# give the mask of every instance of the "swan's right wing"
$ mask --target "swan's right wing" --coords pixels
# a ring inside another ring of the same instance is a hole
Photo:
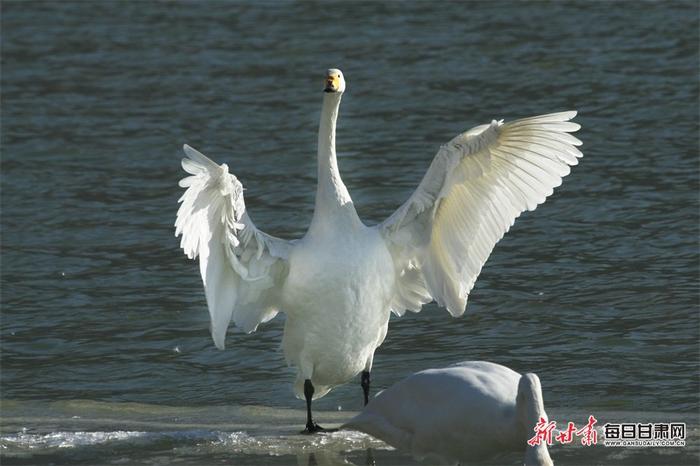
[[[183,169],[191,175],[181,180],[179,185],[187,189],[180,199],[181,204],[176,219],[176,236],[182,235],[181,247],[190,260],[199,256],[200,270],[211,320],[211,331],[214,342],[219,349],[224,349],[226,331],[231,320],[240,328],[247,332],[253,332],[260,323],[270,320],[280,311],[280,292],[288,271],[288,259],[291,242],[270,236],[258,230],[248,215],[244,202],[242,185],[234,175],[229,173],[226,163],[220,166],[193,148],[185,145],[184,150],[187,157],[182,159]]]

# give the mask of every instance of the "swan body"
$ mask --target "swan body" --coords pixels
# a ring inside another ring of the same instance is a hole
[[[299,370],[294,392],[307,401],[307,429],[312,432],[310,402],[360,373],[366,403],[368,399],[369,379],[374,352],[386,335],[390,312],[400,316],[408,310],[418,312],[424,304],[434,300],[456,317],[465,311],[467,296],[492,249],[522,211],[531,210],[544,201],[582,155],[575,146],[582,143],[570,134],[581,127],[569,121],[576,112],[563,112],[507,122],[493,121],[461,134],[441,147],[424,177],[410,198],[381,224],[369,227],[362,224],[338,169],[335,145],[336,124],[341,98],[346,86],[341,70],[333,69],[327,71],[318,136],[318,176],[314,215],[304,238],[288,241],[268,235],[256,228],[245,206],[242,183],[222,164],[217,164],[186,144],[182,168],[191,175],[179,182],[185,189],[177,215],[175,235],[181,235],[181,247],[189,258],[198,260],[211,320],[211,336],[219,350],[225,347],[226,332],[230,322],[249,333],[281,311],[287,314],[283,343],[286,360]]]
[[[553,464],[545,443],[530,447],[526,441],[534,435],[533,429],[540,418],[548,419],[544,408],[539,378],[534,374],[521,375],[506,367],[489,362],[469,361],[445,368],[425,370],[412,375],[381,392],[371,400],[361,413],[346,423],[343,428],[363,431],[417,457],[446,462],[479,460],[506,451],[525,451],[524,463],[528,465],[549,466]]]
[[[389,307],[393,284],[393,270],[390,254],[378,231],[360,224],[350,229],[342,229],[331,234],[309,234],[297,244],[289,258],[289,273],[284,289],[284,308],[289,309],[284,331],[283,346],[287,361],[299,369],[295,390],[297,396],[303,397],[303,381],[310,378],[315,388],[314,398],[319,398],[334,386],[343,383],[361,372],[370,370],[375,349],[382,343],[386,334],[390,312]]]

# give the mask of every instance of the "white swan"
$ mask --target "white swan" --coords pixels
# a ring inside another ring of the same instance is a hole
[[[579,130],[579,125],[568,121],[576,115],[573,111],[528,118],[506,123],[497,120],[459,135],[440,149],[415,192],[393,215],[379,225],[367,227],[359,218],[337,167],[335,144],[336,119],[346,80],[338,69],[330,69],[326,76],[318,139],[318,182],[313,220],[304,238],[291,241],[275,238],[258,230],[245,208],[242,185],[225,164],[219,165],[185,144],[182,166],[191,175],[179,182],[185,189],[177,215],[176,235],[182,235],[181,246],[190,259],[198,256],[211,322],[211,331],[216,347],[223,349],[229,321],[249,333],[281,311],[286,313],[283,347],[286,359],[299,370],[294,392],[307,401],[307,432],[320,429],[311,418],[311,401],[362,372],[361,383],[367,403],[373,354],[386,335],[390,312],[403,316],[406,310],[418,312],[423,304],[434,300],[455,316],[463,315],[470,290],[494,245],[524,210],[532,210],[549,196],[582,154],[574,147],[581,142],[567,133]]]
[[[521,375],[504,366],[488,362],[468,361],[447,368],[426,370],[414,374],[383,391],[370,401],[361,413],[346,423],[343,428],[365,432],[417,457],[446,462],[482,460],[491,455],[508,451],[525,451],[524,465],[549,466],[553,464],[545,442],[535,446],[528,445],[526,441],[535,435],[534,428],[541,417],[548,421],[544,408],[539,378],[534,374]]]

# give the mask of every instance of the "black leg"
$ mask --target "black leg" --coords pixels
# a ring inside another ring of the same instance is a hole
[[[317,432],[323,429],[315,423],[312,418],[311,406],[314,389],[313,385],[309,379],[306,379],[304,385],[304,394],[306,402],[307,410],[307,416],[306,429],[301,433],[309,434]]]
[[[368,371],[363,371],[361,375],[361,385],[363,390],[364,398],[364,403],[365,407],[368,404],[369,400],[370,378],[370,372]]]
[[[313,395],[315,391],[312,382],[308,379],[306,379],[304,385],[304,395],[306,400],[307,410],[307,418],[306,429],[300,433],[305,434],[312,434],[318,432],[335,432],[339,429],[333,428],[325,429],[314,422],[312,418],[311,405]]]
[[[376,464],[375,460],[373,456],[372,449],[367,447],[366,452],[366,456],[365,465],[368,466],[376,466]]]
[[[318,462],[317,461],[314,453],[312,451],[309,456],[307,466],[318,466]]]

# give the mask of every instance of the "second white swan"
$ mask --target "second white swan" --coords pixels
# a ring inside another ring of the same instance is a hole
[[[411,375],[378,394],[359,414],[345,424],[343,428],[363,431],[419,458],[445,463],[473,463],[504,452],[520,451],[525,453],[523,464],[527,466],[553,466],[546,442],[529,445],[536,423],[549,420],[544,408],[540,381],[537,375],[530,373],[522,375],[504,366],[484,361],[466,361],[445,368],[425,370]]]

